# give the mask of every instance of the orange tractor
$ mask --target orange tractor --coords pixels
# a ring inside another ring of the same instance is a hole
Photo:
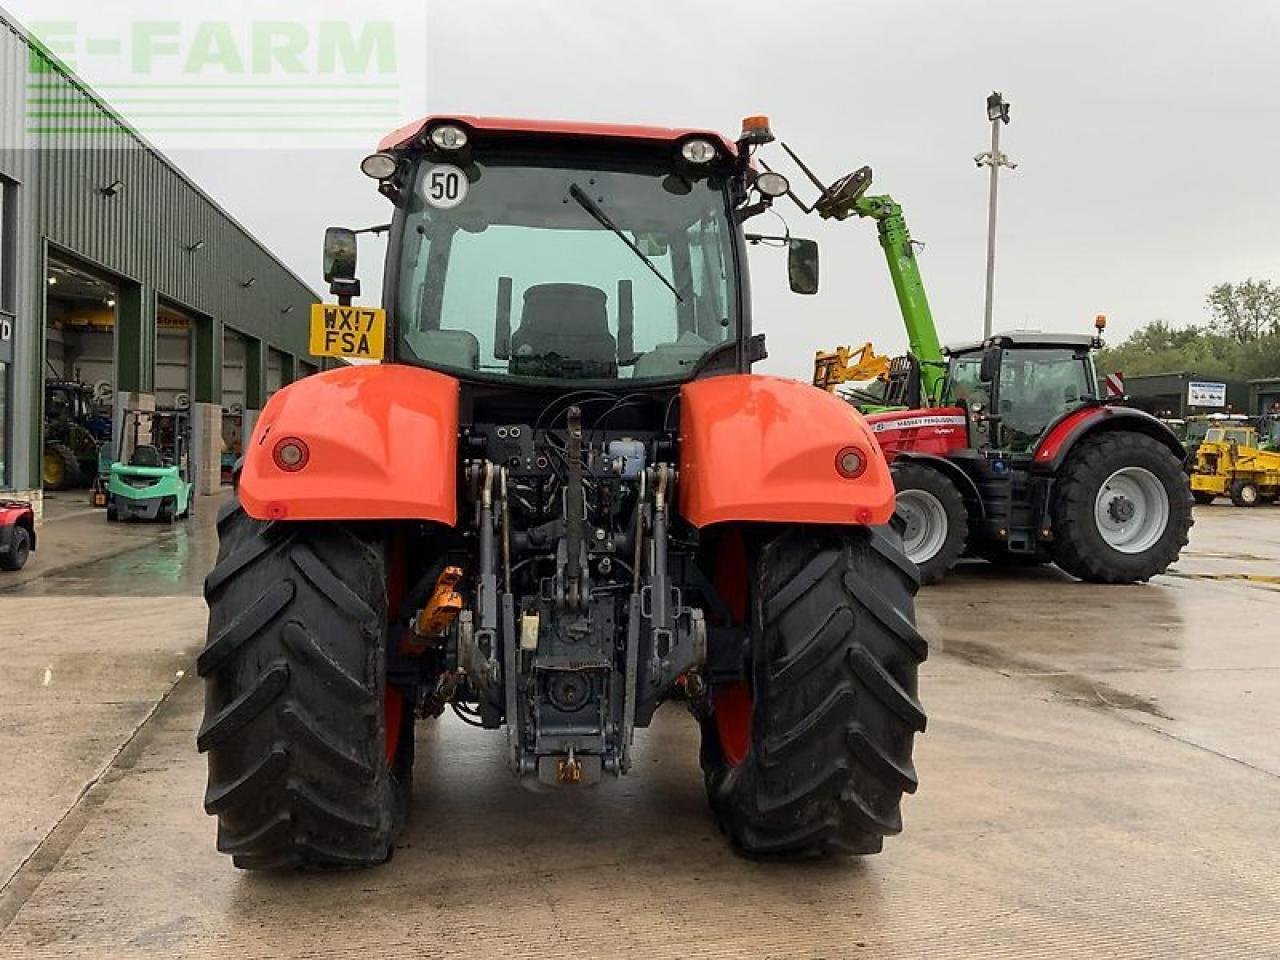
[[[244,869],[365,866],[386,860],[410,806],[415,722],[450,710],[467,723],[507,733],[509,768],[528,785],[573,788],[621,775],[633,766],[635,734],[665,701],[682,701],[701,725],[701,762],[712,809],[739,850],[754,855],[871,854],[901,828],[900,796],[917,788],[911,744],[925,725],[916,679],[927,646],[913,623],[917,575],[892,524],[894,485],[870,428],[846,402],[801,383],[752,374],[765,349],[749,310],[745,223],[787,192],[786,179],[752,164],[752,152],[773,138],[760,117],[735,142],[705,131],[455,117],[430,117],[391,134],[361,166],[393,206],[382,310],[356,305],[356,233],[332,228],[326,236],[326,273],[339,303],[317,306],[312,318],[312,352],[380,360],[311,376],[276,393],[259,418],[237,474],[237,494],[218,516],[219,558],[207,581],[209,640],[198,661],[207,701],[197,746],[208,755],[207,811],[219,818],[218,847]],[[812,293],[818,276],[814,243],[790,241],[792,289]]]

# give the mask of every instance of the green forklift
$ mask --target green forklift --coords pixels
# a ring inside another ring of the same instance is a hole
[[[140,520],[172,522],[190,517],[193,512],[194,491],[193,472],[190,455],[190,420],[186,411],[158,411],[126,410],[117,456],[111,466],[106,491],[107,521]],[[127,462],[124,456],[124,437],[132,438]],[[150,442],[144,442],[144,423],[150,426]]]

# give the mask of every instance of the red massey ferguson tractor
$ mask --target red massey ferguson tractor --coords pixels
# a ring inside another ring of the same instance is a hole
[[[874,414],[867,417],[893,469],[906,552],[919,567],[923,583],[938,583],[963,554],[1012,565],[1053,562],[1076,578],[1100,583],[1133,583],[1164,572],[1188,542],[1192,499],[1184,467],[1185,451],[1169,427],[1145,412],[1104,401],[1098,393],[1091,351],[1102,343],[1099,337],[1018,332],[947,350],[947,372],[940,405]],[[904,381],[917,384],[920,378],[908,371]]]
[[[207,691],[198,748],[208,754],[207,812],[218,817],[218,848],[246,869],[365,866],[386,860],[409,808],[416,721],[451,710],[470,725],[507,732],[509,768],[528,785],[578,787],[625,773],[632,765],[635,735],[669,699],[684,702],[701,725],[701,762],[713,812],[741,852],[762,855],[871,854],[900,829],[900,795],[916,790],[912,738],[926,726],[916,680],[927,646],[913,623],[918,573],[902,552],[889,469],[866,422],[845,402],[803,384],[750,373],[765,351],[750,318],[743,223],[788,189],[781,175],[758,172],[749,155],[772,137],[759,119],[735,143],[703,131],[436,116],[396,131],[362,167],[393,205],[382,311],[349,306],[357,291],[354,232],[335,228],[326,235],[326,271],[340,302],[313,313],[312,351],[383,360],[313,375],[276,393],[259,418],[238,475],[237,495],[219,514],[220,556],[206,583],[209,640],[197,663]],[[817,278],[812,242],[795,241],[790,248],[792,287],[810,293]]]

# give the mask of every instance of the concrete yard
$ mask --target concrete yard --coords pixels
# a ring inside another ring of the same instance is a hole
[[[270,876],[241,873],[214,851],[215,824],[201,809],[205,762],[193,746],[202,700],[192,664],[205,624],[199,584],[213,557],[211,500],[191,526],[107,531],[100,515],[70,513],[47,524],[42,548],[25,577],[0,581],[0,957],[764,957],[1280,957],[1280,508],[1197,507],[1192,543],[1174,573],[1134,588],[1081,586],[1050,568],[1010,572],[975,564],[919,598],[920,622],[934,649],[920,682],[930,726],[916,747],[921,790],[904,802],[905,832],[875,858],[834,864],[749,862],[733,855],[705,808],[694,723],[678,706],[660,711],[633,775],[590,792],[537,795],[515,786],[500,759],[504,738],[448,720],[421,726],[413,818],[391,863],[372,871],[331,875]]]

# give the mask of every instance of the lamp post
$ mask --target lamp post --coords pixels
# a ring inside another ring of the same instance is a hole
[[[991,146],[989,151],[977,155],[974,159],[979,168],[985,166],[990,168],[986,280],[984,319],[984,340],[992,335],[993,296],[995,260],[998,176],[1001,167],[1015,169],[1017,165],[999,150],[1000,126],[1009,123],[1010,105],[999,91],[994,91],[987,98],[987,116],[991,124]]]

